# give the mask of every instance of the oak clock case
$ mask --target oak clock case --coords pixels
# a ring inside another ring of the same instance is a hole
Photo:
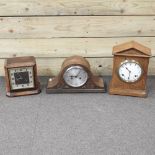
[[[148,48],[134,41],[132,41],[120,45],[114,46],[113,51],[114,58],[113,59],[113,68],[112,79],[109,86],[109,94],[120,95],[132,96],[145,97],[147,96],[147,75],[148,69],[149,59],[151,56],[151,50]]]
[[[10,58],[6,59],[4,69],[5,67],[5,72],[6,90],[6,95],[10,97],[19,96],[29,95],[36,94],[40,93],[40,84],[38,80],[37,73],[37,68],[35,58],[32,56],[28,56],[30,57],[20,57]]]
[[[103,80],[101,77],[95,76],[92,73],[90,69],[90,65],[88,61],[84,58],[80,56],[74,56],[67,58],[63,63],[61,69],[61,70],[58,76],[49,78],[46,91],[48,94],[53,93],[90,93],[105,92],[105,85]]]

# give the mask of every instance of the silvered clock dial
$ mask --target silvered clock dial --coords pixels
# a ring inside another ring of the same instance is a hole
[[[64,80],[69,86],[74,87],[80,87],[82,86],[87,82],[88,76],[87,72],[85,71],[83,67],[79,66],[72,66],[68,68],[65,72],[63,76]]]

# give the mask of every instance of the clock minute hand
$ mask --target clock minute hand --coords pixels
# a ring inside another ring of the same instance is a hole
[[[77,78],[81,71],[81,69],[75,77]]]
[[[126,66],[127,71],[128,69],[129,75],[128,79],[130,79],[130,76],[131,72]]]

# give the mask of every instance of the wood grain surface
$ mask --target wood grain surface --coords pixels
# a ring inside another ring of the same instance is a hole
[[[153,0],[94,0],[96,1],[90,0],[10,0],[12,1],[1,0],[0,3],[0,14],[4,16],[18,16],[39,15],[155,15],[155,1]]]
[[[127,37],[123,38],[64,38],[44,39],[0,39],[0,58],[5,58],[17,56],[27,56],[32,55],[38,58],[44,58],[48,57],[55,58],[63,58],[68,57],[74,55],[81,55],[85,57],[91,57],[95,58],[106,57],[112,57],[112,49],[114,45],[117,45],[122,43],[125,42],[133,40],[137,41],[142,44],[152,49],[152,55],[155,56],[155,37]]]
[[[151,37],[155,36],[155,16],[75,16],[58,16],[56,17],[48,16],[46,17],[4,17],[0,19],[0,38],[56,38],[60,37],[61,38],[68,38],[66,37],[73,38],[90,37],[92,38],[101,37],[105,38],[110,37],[132,37],[136,36],[146,37],[151,36]]]

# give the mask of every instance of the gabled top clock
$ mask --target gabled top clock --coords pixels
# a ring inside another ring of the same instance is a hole
[[[124,95],[131,96],[146,97],[147,95],[147,90],[146,85],[147,75],[148,69],[149,59],[151,56],[151,50],[148,48],[134,41],[132,41],[120,45],[114,46],[113,51],[114,58],[113,59],[113,68],[112,79],[110,83],[109,89],[109,93],[112,94]]]

